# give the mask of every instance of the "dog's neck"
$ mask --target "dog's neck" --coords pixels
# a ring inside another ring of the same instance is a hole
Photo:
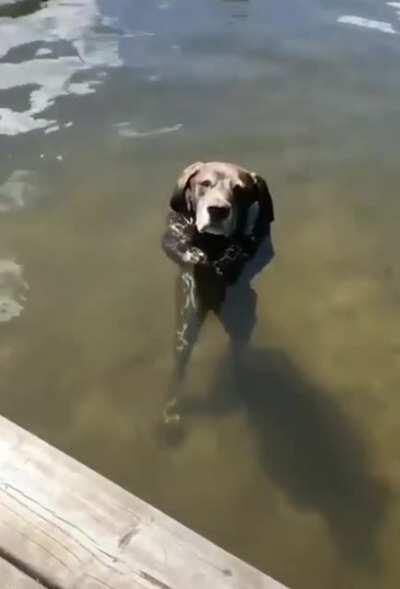
[[[200,248],[202,250],[207,253],[208,257],[212,259],[219,256],[219,255],[231,242],[231,238],[221,235],[217,235],[206,233],[199,233],[197,230],[194,235],[193,245]]]

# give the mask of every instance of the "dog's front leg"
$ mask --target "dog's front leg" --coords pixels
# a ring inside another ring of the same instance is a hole
[[[177,423],[180,421],[180,408],[182,392],[182,387],[189,361],[207,312],[207,310],[199,295],[195,275],[193,269],[188,269],[180,272],[177,278],[176,289],[176,321],[174,351],[175,355],[173,376],[169,387],[167,403],[164,413],[164,422],[168,424],[172,422]]]
[[[162,247],[167,256],[173,261],[186,270],[190,267],[195,266],[208,266],[208,260],[204,251],[194,245],[195,227],[192,220],[179,213],[171,212],[168,214],[167,227],[162,239]]]

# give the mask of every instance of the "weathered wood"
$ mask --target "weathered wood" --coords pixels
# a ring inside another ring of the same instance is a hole
[[[6,561],[0,558],[0,569],[1,589],[43,589],[43,586]]]
[[[46,587],[52,589],[240,589],[283,589],[282,585],[224,551],[126,491],[0,416],[0,556]]]

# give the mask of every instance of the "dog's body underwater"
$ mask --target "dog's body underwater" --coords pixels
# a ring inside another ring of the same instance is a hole
[[[209,311],[213,311],[221,321],[230,338],[233,349],[237,352],[249,341],[255,323],[257,295],[249,283],[273,257],[270,229],[270,225],[274,219],[273,203],[267,184],[263,178],[236,165],[220,162],[198,162],[185,169],[179,179],[170,201],[170,210],[167,220],[167,228],[162,240],[162,246],[168,257],[178,264],[180,270],[177,280],[177,298],[175,344],[175,369],[165,416],[166,422],[179,420],[178,404],[180,388],[190,356],[205,318]]]

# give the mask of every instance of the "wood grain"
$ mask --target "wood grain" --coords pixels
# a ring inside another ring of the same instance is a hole
[[[17,568],[12,565],[8,562],[0,558],[0,569],[1,589],[43,589],[42,585],[28,576]]]
[[[281,585],[264,574],[229,554],[136,497],[0,416],[0,556],[29,576],[37,589],[37,580],[48,589],[283,589]]]

